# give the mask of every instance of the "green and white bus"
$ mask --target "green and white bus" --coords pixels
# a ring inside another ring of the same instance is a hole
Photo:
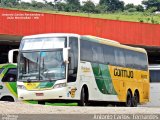
[[[149,101],[149,78],[148,65],[147,54],[145,50],[140,48],[136,48],[127,46],[114,41],[96,37],[92,36],[83,36],[75,34],[53,33],[55,34],[43,34],[28,36],[24,37],[21,42],[19,50],[18,67],[18,80],[17,84],[18,88],[18,98],[21,100],[38,100],[40,104],[45,104],[46,101],[61,101],[65,102],[76,101],[78,105],[83,106],[88,105],[92,103],[105,102],[118,102],[123,104],[126,106],[137,106],[138,103],[145,103]]]
[[[0,64],[0,100],[3,101],[8,101],[12,102],[17,101],[17,83],[16,85],[17,79],[17,68],[16,59],[18,54],[18,50],[16,49],[12,49],[14,50],[10,50],[8,54],[8,57],[9,63],[4,64]]]

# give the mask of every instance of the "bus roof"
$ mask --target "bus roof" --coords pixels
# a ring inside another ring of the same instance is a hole
[[[145,50],[146,49],[135,47],[133,47],[121,44],[119,42],[112,40],[98,37],[88,35],[85,35],[81,37],[89,38],[89,41],[97,42],[103,44],[109,45],[117,47],[131,50],[140,52],[147,53]]]
[[[45,34],[39,34],[27,36],[23,37],[23,39],[36,38],[50,37],[54,37],[65,36],[69,36],[78,37],[81,35],[69,33],[47,33]]]
[[[45,34],[40,34],[27,36],[23,37],[23,39],[36,38],[51,37],[67,36],[78,37],[85,37],[90,39],[91,41],[96,42],[103,44],[109,45],[117,47],[131,50],[141,52],[146,53],[145,49],[136,47],[133,47],[121,44],[119,42],[112,40],[98,37],[89,35],[82,35],[82,36],[77,34],[69,33],[47,33]]]

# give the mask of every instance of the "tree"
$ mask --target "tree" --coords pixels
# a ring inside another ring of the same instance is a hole
[[[37,9],[41,9],[46,6],[45,5],[45,4],[41,2],[38,2],[34,0],[32,0],[31,3],[32,7]]]
[[[138,5],[136,6],[135,6],[137,11],[140,12],[144,12],[144,7],[142,5]]]
[[[82,2],[85,4],[82,6],[82,10],[85,12],[90,13],[94,13],[95,11],[95,6],[93,2],[89,0],[90,1]]]
[[[99,4],[102,5],[106,5],[107,7],[106,6],[107,10],[107,11],[112,12],[119,10],[123,11],[124,9],[124,2],[123,1],[115,0],[100,0]]]
[[[18,4],[19,0],[2,0],[4,1],[1,0],[1,4],[3,1],[3,5],[4,4],[7,6],[11,7],[17,4]]]
[[[32,7],[31,3],[27,2],[21,2],[20,4],[21,6],[20,7],[24,9],[28,9],[28,8]]]
[[[129,4],[125,5],[124,9],[127,10],[132,9],[130,8],[135,8],[134,4]]]
[[[57,2],[55,5],[55,8],[59,11],[66,11],[66,3],[61,2]]]
[[[107,6],[106,5],[102,5],[98,4],[97,6],[96,4],[95,12],[98,13],[105,13],[107,10]]]
[[[80,10],[80,1],[78,0],[65,0],[67,4],[66,5],[66,10],[69,12],[76,12]]]
[[[149,9],[154,7],[155,8],[157,9],[154,11],[160,11],[160,0],[143,0],[142,3],[142,4],[146,6],[146,9]]]

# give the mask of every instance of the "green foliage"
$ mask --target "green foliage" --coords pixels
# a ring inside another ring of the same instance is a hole
[[[150,7],[150,8],[145,11],[151,13],[152,13],[156,11],[157,9],[157,7]]]
[[[138,11],[139,12],[143,12],[144,11],[144,7],[141,5],[137,5],[137,6],[133,4],[128,4],[123,8],[129,12],[134,12]]]
[[[106,5],[107,7],[106,6],[106,11],[111,12],[119,11],[123,11],[124,9],[124,2],[123,1],[115,0],[100,0],[99,4],[102,5]]]
[[[69,12],[76,12],[80,10],[81,9],[80,5],[80,1],[78,0],[65,0],[67,4],[66,5],[66,11]]]
[[[108,9],[106,5],[102,5],[98,4],[95,8],[95,12],[98,13],[103,13],[107,12],[107,8]]]
[[[23,9],[36,11],[38,10],[46,12],[60,14],[64,14],[78,16],[87,16],[95,18],[112,19],[116,20],[133,21],[141,22],[145,23],[160,24],[160,16],[153,13],[158,10],[160,6],[158,1],[160,1],[160,0],[147,0],[143,1],[143,5],[145,5],[147,9],[144,9],[142,5],[138,5],[128,4],[124,6],[124,2],[122,2],[119,0],[100,0],[99,4],[98,4],[95,6],[93,2],[90,0],[89,0],[85,2],[81,5],[79,1],[81,0],[66,0],[63,2],[64,0],[53,0],[53,2],[49,2],[46,0],[42,0],[45,2],[38,2],[34,0],[30,3],[21,1],[22,2],[17,2],[20,0],[3,0],[4,4],[0,5],[3,7],[11,8],[16,9],[14,8]],[[79,13],[81,11],[84,13]],[[61,12],[64,11],[66,12]],[[158,3],[158,7],[157,5]]]
[[[135,6],[137,11],[140,12],[144,12],[144,7],[142,5],[138,5],[136,6]]]
[[[138,10],[135,8],[130,8],[129,7],[128,12],[136,12]]]
[[[65,3],[59,2],[55,4],[55,9],[57,9],[59,11],[66,11],[66,7],[67,7]]]
[[[142,3],[142,4],[146,6],[147,9],[154,8],[152,7],[156,8],[155,11],[160,11],[160,0],[143,0]]]
[[[0,3],[4,6],[13,7],[18,4],[18,1],[20,0],[2,0],[4,1],[0,0],[2,1]]]
[[[127,10],[132,9],[130,8],[135,8],[134,4],[129,4],[125,5],[124,9]]]
[[[89,1],[84,2],[84,5],[82,7],[82,11],[85,12],[90,13],[94,13],[96,9],[95,10],[96,7],[93,2],[89,0]]]

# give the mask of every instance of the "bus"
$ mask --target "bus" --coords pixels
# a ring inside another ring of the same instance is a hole
[[[8,59],[9,63],[4,64],[0,64],[0,100],[3,101],[8,101],[12,102],[17,101],[17,83],[16,85],[17,77],[17,68],[16,59],[18,54],[18,50],[16,49],[12,49],[14,50],[10,50],[8,54]]]
[[[148,106],[155,106],[159,107],[160,105],[160,65],[156,64],[151,64],[150,66],[149,64],[150,78],[150,99],[149,103],[145,104]]]
[[[49,101],[53,102],[58,101],[73,102],[77,102],[79,106],[93,105],[91,103],[106,102],[110,102],[119,103],[128,107],[135,106],[140,103],[141,104],[145,103],[149,101],[149,78],[148,63],[147,54],[145,50],[141,48],[130,47],[111,40],[101,38],[87,35],[83,35],[62,33],[51,33],[47,34],[42,34],[27,36],[23,37],[22,41],[21,41],[19,50],[18,67],[18,78],[17,82],[18,96],[19,100],[37,100],[39,104],[45,104],[45,102]]]

